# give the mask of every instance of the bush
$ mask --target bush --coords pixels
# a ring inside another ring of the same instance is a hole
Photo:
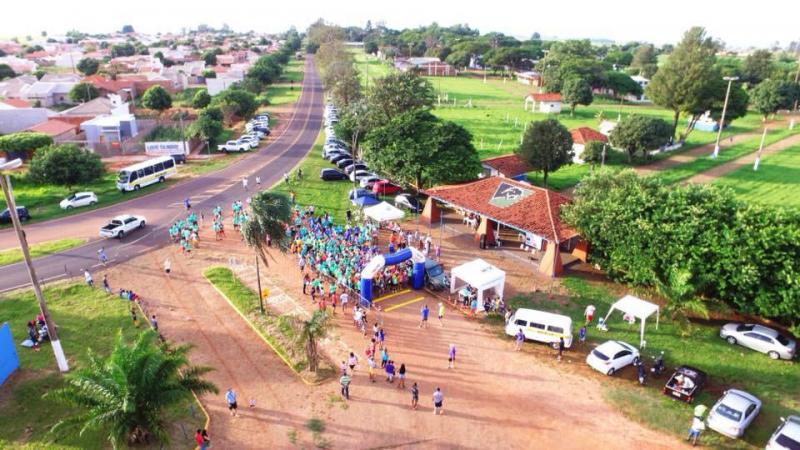
[[[70,91],[69,96],[72,101],[77,103],[86,102],[98,97],[100,94],[99,90],[93,85],[90,83],[81,82],[74,85]]]
[[[33,132],[18,132],[0,136],[0,149],[8,153],[9,158],[14,158],[18,157],[25,158],[29,157],[35,150],[53,144],[53,140],[50,136],[43,133]]]
[[[146,136],[145,141],[150,142],[172,142],[181,140],[181,132],[178,127],[166,126],[162,126],[157,126]]]
[[[64,185],[69,187],[76,185],[89,183],[102,177],[104,173],[104,168],[99,155],[78,147],[73,144],[63,144],[59,145],[52,145],[38,150],[30,162],[28,174],[30,180],[39,184],[47,184]]]
[[[211,101],[211,97],[206,89],[200,89],[194,96],[192,100],[192,106],[197,109],[204,108],[209,105]]]
[[[166,89],[159,85],[153,85],[145,91],[142,97],[142,103],[144,107],[159,111],[163,111],[170,108],[172,104],[172,97]]]
[[[230,121],[235,117],[246,118],[252,115],[258,107],[255,95],[245,90],[234,87],[232,87],[222,91],[213,98],[211,105],[218,107],[223,113],[226,120]]]

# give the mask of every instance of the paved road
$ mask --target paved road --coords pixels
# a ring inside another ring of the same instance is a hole
[[[263,186],[268,187],[277,182],[306,155],[318,136],[322,121],[323,89],[312,58],[308,58],[305,65],[302,92],[289,123],[281,135],[268,146],[256,153],[224,169],[136,199],[90,212],[25,227],[29,241],[38,241],[37,236],[53,235],[53,230],[58,230],[61,236],[96,236],[100,225],[109,218],[124,213],[141,214],[147,218],[148,226],[144,231],[133,233],[122,241],[96,239],[81,247],[35,260],[38,279],[46,282],[80,274],[84,268],[96,268],[98,263],[97,250],[103,245],[112,264],[127,260],[146,251],[166,244],[169,240],[166,230],[177,217],[183,214],[183,200],[190,196],[194,209],[209,211],[216,204],[228,207],[233,200],[243,200],[247,195],[241,186],[241,178],[246,175],[250,176],[250,191],[256,187],[252,177],[259,174]],[[0,267],[0,293],[30,285],[29,276],[22,263]],[[0,233],[0,243],[13,238],[9,230]]]

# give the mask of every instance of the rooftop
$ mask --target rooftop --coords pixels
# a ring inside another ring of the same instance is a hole
[[[586,144],[591,141],[608,142],[608,138],[604,135],[598,131],[592,129],[588,127],[581,127],[570,130],[574,144]]]
[[[561,93],[532,93],[527,96],[538,102],[561,102]]]
[[[52,136],[57,136],[73,130],[77,128],[76,125],[55,119],[50,119],[35,125],[28,128],[28,131],[40,132]]]
[[[528,163],[524,161],[516,154],[512,153],[512,154],[481,160],[483,165],[493,168],[506,177],[512,178],[521,174],[524,174],[532,171],[533,169]]]

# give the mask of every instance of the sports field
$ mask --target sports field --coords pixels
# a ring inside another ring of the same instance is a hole
[[[800,208],[800,153],[800,146],[792,146],[780,152],[766,157],[761,161],[758,171],[754,171],[751,165],[743,166],[717,180],[716,184],[731,188],[739,198],[747,201],[771,205]]]

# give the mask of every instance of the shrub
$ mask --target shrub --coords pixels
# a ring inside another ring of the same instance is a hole
[[[104,168],[99,155],[78,147],[73,144],[63,144],[59,145],[52,145],[38,150],[30,162],[28,176],[33,182],[40,184],[66,185],[68,188],[76,185],[89,183],[102,177],[104,173]]]

